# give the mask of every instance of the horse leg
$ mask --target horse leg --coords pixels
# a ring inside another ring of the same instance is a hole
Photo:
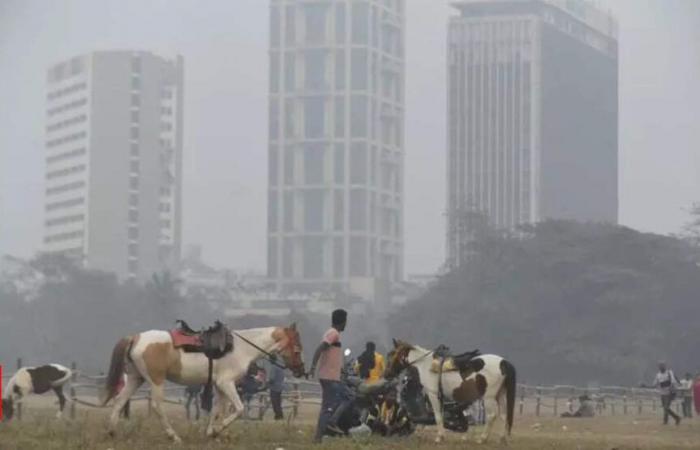
[[[444,426],[442,410],[440,402],[437,395],[432,393],[427,393],[434,413],[437,429],[437,436],[435,440],[436,443],[439,443],[443,441],[445,434],[445,430]]]
[[[505,391],[506,390],[502,389],[497,399],[498,405],[499,418],[501,419],[504,425],[500,440],[501,444],[507,444],[508,440],[508,434],[506,414],[507,408],[507,404]]]
[[[152,384],[151,389],[151,397],[153,404],[153,408],[160,420],[169,438],[173,440],[175,443],[180,444],[181,440],[171,425],[163,408],[164,392],[164,384]]]
[[[498,402],[492,397],[484,397],[484,406],[486,417],[486,423],[484,431],[481,436],[477,442],[481,444],[486,443],[490,435],[491,429],[494,423],[500,415],[500,406]]]
[[[137,374],[129,375],[125,385],[116,397],[110,417],[109,422],[109,435],[114,436],[120,415],[120,413],[131,397],[138,389],[143,384],[144,380]]]
[[[63,387],[62,385],[51,388],[53,389],[53,390],[56,394],[59,400],[59,410],[56,416],[59,420],[60,419],[62,418],[62,414],[66,403],[66,399],[63,393]]]
[[[228,417],[224,418],[219,426],[214,428],[214,433],[219,434],[239,417],[240,417],[244,410],[244,406],[235,387],[235,383],[231,380],[226,380],[228,381],[217,382],[217,386],[224,395],[227,400],[232,403],[234,410]]]
[[[218,387],[219,386],[213,385],[216,393],[216,400],[208,420],[208,424],[206,434],[209,437],[215,437],[214,424],[223,414],[227,405],[227,401],[224,397],[224,395]]]

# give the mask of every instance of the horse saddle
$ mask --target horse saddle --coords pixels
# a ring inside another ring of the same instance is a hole
[[[433,353],[434,357],[431,366],[431,371],[435,373],[455,371],[465,372],[470,371],[477,371],[481,369],[480,367],[475,367],[472,360],[482,354],[478,349],[466,352],[456,355],[452,355],[448,347],[444,346],[440,346]]]
[[[174,329],[169,331],[175,348],[182,348],[185,352],[204,353],[207,358],[214,359],[218,359],[222,357],[233,350],[233,337],[226,325],[217,320],[213,326],[198,332],[193,330],[184,320],[177,320],[178,326]]]

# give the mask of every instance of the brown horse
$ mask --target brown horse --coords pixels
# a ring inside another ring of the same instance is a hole
[[[106,392],[103,404],[116,397],[110,420],[109,433],[114,435],[121,409],[145,380],[150,384],[153,407],[169,437],[176,442],[181,441],[169,422],[162,406],[164,395],[164,384],[166,380],[183,385],[200,385],[208,381],[208,358],[202,353],[190,353],[174,347],[169,331],[151,330],[124,338],[115,345],[105,388]],[[241,415],[244,407],[236,390],[235,382],[244,376],[250,363],[264,355],[279,354],[296,377],[305,374],[300,337],[295,324],[288,327],[273,327],[242,330],[233,333],[234,350],[213,361],[212,381],[217,394],[215,408],[210,417],[206,435],[214,437]],[[214,421],[226,411],[229,402],[235,409],[216,426]],[[128,375],[128,381],[122,390],[117,393],[120,378],[125,371]]]

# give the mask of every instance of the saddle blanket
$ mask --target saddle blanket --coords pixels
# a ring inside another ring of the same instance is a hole
[[[459,370],[455,363],[453,358],[449,357],[444,359],[444,363],[442,367],[442,372],[446,372],[455,371]],[[436,373],[440,373],[440,359],[433,359],[431,366],[431,372]]]
[[[199,335],[184,334],[180,329],[174,329],[169,331],[171,337],[175,348],[187,347],[188,348],[200,348],[203,344],[201,340]]]

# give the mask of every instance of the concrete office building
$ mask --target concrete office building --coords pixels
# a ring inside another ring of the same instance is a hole
[[[372,299],[385,298],[392,283],[402,278],[403,267],[404,61],[404,0],[271,0],[270,5],[270,37],[268,273],[281,291],[325,291],[350,292]]]
[[[170,61],[147,52],[105,51],[76,57],[52,66],[48,71],[46,143],[46,171],[44,252],[65,253],[77,259],[87,268],[113,272],[123,279],[145,279],[153,273],[174,267],[180,256],[181,212],[183,62],[181,57]]]
[[[509,229],[523,223],[533,223],[549,218],[617,223],[618,214],[618,61],[617,24],[611,15],[582,0],[465,0],[451,3],[459,13],[449,19],[448,58],[447,251],[449,264],[459,264],[472,231],[465,214],[470,211],[484,212],[495,227]]]

